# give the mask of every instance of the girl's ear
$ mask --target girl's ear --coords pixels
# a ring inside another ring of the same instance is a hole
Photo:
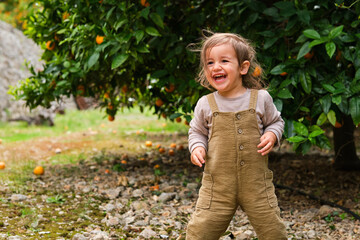
[[[246,60],[241,64],[240,69],[240,74],[242,75],[246,75],[248,72],[250,66],[250,62],[247,60]]]

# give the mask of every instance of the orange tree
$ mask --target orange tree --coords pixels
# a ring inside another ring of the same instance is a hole
[[[23,18],[24,17],[32,10],[28,8],[28,3],[29,5],[30,0],[8,0],[6,1],[0,1],[0,20],[8,23],[15,27],[19,28],[20,29],[25,29],[26,27],[26,20],[24,23]]]
[[[313,0],[285,1],[222,0],[218,1],[186,0],[167,1],[163,0],[120,1],[110,0],[40,0],[42,8],[37,8],[27,17],[28,27],[25,33],[46,49],[42,57],[45,63],[43,72],[31,68],[32,76],[11,90],[14,95],[25,100],[31,108],[39,105],[48,106],[50,102],[63,96],[78,95],[95,97],[112,120],[119,108],[137,106],[151,106],[156,114],[174,119],[181,117],[191,120],[191,112],[198,98],[208,92],[195,82],[198,65],[198,55],[187,48],[187,44],[199,42],[202,28],[217,32],[236,32],[252,40],[258,50],[258,57],[267,74],[268,89],[286,122],[285,137],[292,143],[296,152],[305,154],[314,145],[324,148],[330,148],[330,143],[324,134],[324,127],[333,125],[335,137],[336,165],[341,168],[360,167],[354,144],[354,128],[360,121],[360,32],[359,23],[360,5],[358,0],[347,4],[337,1],[317,1]]]

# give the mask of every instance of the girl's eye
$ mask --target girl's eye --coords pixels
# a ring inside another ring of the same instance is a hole
[[[214,64],[212,63],[214,62],[210,61],[206,63],[208,64],[206,65],[209,65]]]
[[[223,62],[229,62],[229,61],[224,59],[224,60],[221,61]]]

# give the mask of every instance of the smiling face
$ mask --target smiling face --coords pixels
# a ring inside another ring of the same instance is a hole
[[[247,74],[250,65],[250,61],[245,61],[240,65],[235,51],[232,45],[228,43],[224,43],[226,44],[217,45],[211,48],[206,51],[205,68],[205,75],[211,86],[217,90],[219,94],[225,97],[233,98],[239,96],[245,92],[246,90],[242,83],[242,75]]]

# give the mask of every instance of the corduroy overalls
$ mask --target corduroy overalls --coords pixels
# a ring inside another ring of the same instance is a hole
[[[213,93],[207,96],[212,112],[212,130],[209,138],[208,149],[203,177],[196,208],[191,220],[188,225],[186,239],[191,240],[218,240],[226,230],[239,205],[247,215],[251,224],[256,232],[259,240],[287,240],[285,226],[280,217],[280,213],[273,183],[273,173],[268,168],[268,158],[257,152],[257,146],[260,142],[260,133],[255,110],[257,102],[258,90],[251,90],[249,109],[238,112],[219,112]]]

